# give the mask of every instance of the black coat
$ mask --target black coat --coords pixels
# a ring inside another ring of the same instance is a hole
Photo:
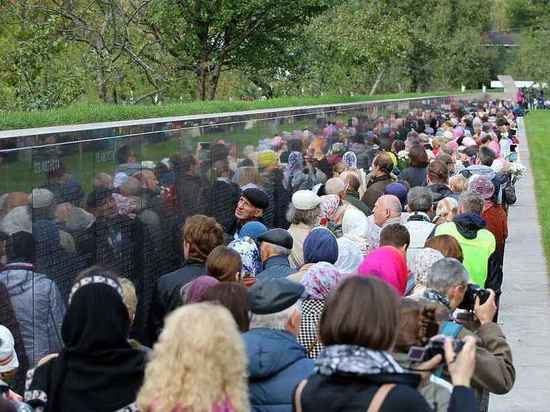
[[[169,313],[177,308],[182,304],[180,292],[182,286],[194,280],[200,276],[206,274],[206,267],[204,262],[189,262],[179,269],[171,273],[161,276],[157,284],[152,308],[151,321],[153,324],[153,338],[156,338],[162,329],[165,316]]]
[[[303,412],[366,412],[375,394],[382,384],[393,383],[397,385],[390,391],[382,405],[380,412],[395,412],[399,411],[416,412],[430,412],[431,410],[428,404],[416,388],[419,383],[419,376],[412,374],[390,374],[372,375],[368,377],[334,376],[329,377],[315,374],[309,378],[302,392],[301,399]],[[472,412],[478,410],[473,392],[470,388],[456,387],[453,392],[448,410],[450,412]]]

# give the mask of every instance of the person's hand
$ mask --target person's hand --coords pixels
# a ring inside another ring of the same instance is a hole
[[[495,301],[495,292],[490,289],[486,289],[489,291],[490,295],[486,302],[480,306],[479,298],[477,296],[475,301],[474,312],[477,318],[482,325],[492,322],[497,311],[497,307]]]
[[[453,385],[458,386],[464,386],[469,387],[470,383],[475,367],[476,341],[473,336],[468,336],[464,338],[464,345],[462,349],[457,355],[453,350],[452,339],[446,339],[444,345],[445,353],[445,357],[448,369]]]
[[[434,370],[440,365],[444,358],[440,355],[437,355],[426,361],[419,364],[415,365],[415,369],[421,376],[421,381],[420,386],[427,384]]]
[[[7,400],[16,401],[20,402],[23,401],[23,397],[10,389],[5,396],[5,397]]]

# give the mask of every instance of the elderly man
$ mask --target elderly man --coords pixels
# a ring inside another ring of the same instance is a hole
[[[260,254],[262,262],[264,266],[264,270],[257,275],[258,280],[277,278],[284,278],[295,272],[290,266],[289,259],[293,244],[293,240],[290,234],[285,229],[276,228],[268,231],[258,237],[258,242],[260,242]]]
[[[264,214],[264,210],[269,206],[269,199],[267,195],[263,190],[256,188],[248,188],[242,192],[235,209],[234,215],[235,219],[229,231],[229,234],[237,236],[240,229],[245,224],[251,221],[261,221]]]
[[[423,248],[426,241],[430,235],[434,231],[435,225],[432,223],[429,215],[432,211],[432,200],[433,202],[432,192],[426,187],[418,186],[412,188],[407,195],[407,208],[410,213],[407,218],[405,225],[410,233],[411,239],[409,248],[407,252],[407,260],[410,267],[413,259],[419,249]]]
[[[469,325],[474,328],[468,331],[463,325],[448,321],[442,325],[442,333],[460,338],[473,334],[477,338],[476,365],[472,380],[472,384],[479,398],[482,391],[487,391],[498,394],[504,394],[510,391],[515,381],[515,369],[513,365],[511,349],[499,325],[492,321],[496,312],[495,293],[490,289],[490,296],[484,304],[480,304],[478,298],[473,311],[476,321]],[[434,263],[428,273],[426,281],[428,289],[424,292],[423,299],[437,304],[444,307],[452,313],[463,301],[469,280],[468,272],[464,266],[457,260],[453,258],[444,258]]]
[[[400,201],[396,196],[390,195],[382,195],[377,199],[373,209],[373,213],[368,219],[367,238],[367,242],[370,248],[375,248],[379,246],[381,229],[386,226],[395,223],[401,223],[401,212],[402,210]]]
[[[455,238],[462,248],[464,259],[464,265],[468,271],[471,281],[483,287],[489,274],[489,278],[493,278],[492,274],[496,269],[496,259],[492,256],[496,248],[496,241],[494,235],[486,229],[486,223],[481,216],[484,206],[484,200],[479,194],[469,191],[460,195],[458,213],[453,222],[448,222],[436,227],[435,235],[449,235]]]
[[[304,291],[304,286],[286,279],[269,279],[259,282],[250,289],[249,294],[250,308],[253,314],[251,319],[250,330],[243,335],[249,361],[249,384],[250,402],[252,411],[279,412],[289,412],[293,411],[292,398],[295,387],[313,372],[313,361],[307,358],[306,350],[296,339],[300,328],[301,314],[300,299]]]

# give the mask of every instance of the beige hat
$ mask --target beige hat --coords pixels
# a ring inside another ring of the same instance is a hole
[[[309,190],[298,190],[293,194],[292,199],[292,203],[295,208],[299,210],[311,210],[315,208],[321,203],[321,198],[313,192]]]
[[[50,191],[46,189],[33,189],[30,199],[33,208],[44,208],[49,207],[53,204],[54,200],[54,194]]]

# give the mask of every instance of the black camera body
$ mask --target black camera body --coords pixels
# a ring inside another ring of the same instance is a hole
[[[408,356],[409,360],[416,362],[423,362],[427,361],[431,359],[438,354],[442,355],[443,360],[445,360],[444,342],[446,337],[443,335],[438,335],[429,340],[427,345],[423,347],[417,346],[413,346],[409,349]],[[463,340],[453,339],[452,342],[454,352],[457,354],[462,350],[464,344]]]
[[[477,284],[468,284],[466,290],[464,297],[461,303],[458,308],[463,309],[468,311],[472,311],[474,310],[476,298],[479,298],[480,305],[486,302],[490,296],[490,292],[488,290],[480,288]]]

